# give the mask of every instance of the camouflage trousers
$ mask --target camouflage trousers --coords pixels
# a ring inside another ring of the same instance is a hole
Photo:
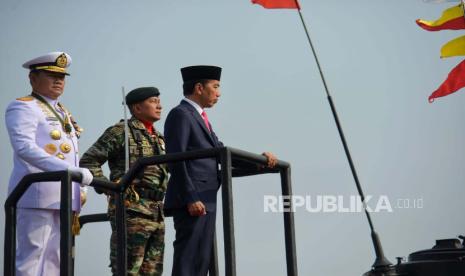
[[[161,276],[163,269],[164,245],[165,226],[163,220],[158,221],[152,217],[139,213],[128,210],[126,214],[127,228],[127,276]],[[110,214],[110,219],[112,230],[110,245],[110,264],[113,275],[116,275],[116,253],[117,249],[116,242],[117,238],[116,234],[115,217]]]

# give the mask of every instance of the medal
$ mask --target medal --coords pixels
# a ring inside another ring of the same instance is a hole
[[[49,133],[51,138],[55,140],[60,140],[61,138],[61,133],[60,131],[55,129],[56,130],[53,130]]]
[[[56,157],[58,157],[60,159],[64,160],[65,158],[65,157],[62,153],[58,153],[57,155],[56,153]]]
[[[56,145],[52,144],[47,144],[44,146],[44,150],[48,153],[50,154],[54,154],[57,150],[57,149]]]
[[[63,131],[68,134],[71,133],[72,129],[72,127],[69,121],[69,120],[68,116],[66,112],[63,112],[65,117],[64,120],[62,118],[57,112],[54,108],[52,108],[48,102],[41,96],[40,95],[33,92],[32,92],[31,96],[39,100],[48,110],[49,111],[59,120],[62,126]],[[59,107],[61,108],[61,104]]]
[[[60,146],[60,150],[64,153],[69,153],[71,151],[71,147],[70,145],[66,143],[62,143]]]

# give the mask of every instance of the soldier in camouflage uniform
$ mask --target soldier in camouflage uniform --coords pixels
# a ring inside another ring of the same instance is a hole
[[[166,188],[168,173],[165,165],[152,165],[145,168],[132,183],[127,191],[126,200],[127,236],[128,275],[162,275],[163,263],[165,226],[163,212],[163,199]],[[126,102],[133,116],[128,121],[129,154],[130,166],[139,158],[165,154],[165,145],[163,135],[154,129],[153,122],[160,120],[161,108],[158,89],[151,87],[143,87],[131,91],[126,97]],[[101,167],[107,160],[110,171],[110,180],[117,183],[125,173],[125,159],[124,122],[120,122],[106,130],[103,134],[81,158],[80,165],[90,170],[95,177],[104,177]],[[109,196],[108,212],[112,228],[110,261],[113,274],[116,274],[116,244],[115,211],[114,198]]]

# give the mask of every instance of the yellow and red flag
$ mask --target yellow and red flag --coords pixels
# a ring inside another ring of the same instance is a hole
[[[441,58],[451,57],[456,56],[464,56],[465,54],[465,36],[461,36],[450,41],[443,45],[441,49]]]
[[[437,3],[452,2],[460,2],[460,0],[423,0],[423,2],[430,3]]]
[[[449,8],[445,10],[440,18],[435,21],[428,21],[420,19],[416,20],[416,23],[422,28],[429,31],[450,30],[454,30],[465,29],[465,23],[464,10],[461,3],[459,5]]]
[[[429,103],[433,102],[435,98],[446,96],[455,92],[464,87],[465,87],[465,60],[460,63],[453,69],[451,71],[448,75],[447,79],[440,85],[440,87],[429,96]]]
[[[268,9],[296,9],[300,10],[300,6],[298,2],[298,0],[252,0],[253,5],[254,4],[258,4]]]

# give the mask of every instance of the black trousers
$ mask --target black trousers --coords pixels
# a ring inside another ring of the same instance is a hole
[[[174,252],[172,276],[207,276],[212,249],[215,230],[216,212],[207,212],[207,214],[203,216],[191,216],[186,209],[180,209],[173,212],[174,227],[176,231],[176,236],[173,244],[174,248]]]

